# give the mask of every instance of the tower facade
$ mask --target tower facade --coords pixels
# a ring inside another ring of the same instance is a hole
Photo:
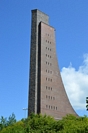
[[[55,29],[51,26],[49,24],[49,16],[36,9],[34,10],[32,10],[31,37],[31,41],[30,58],[30,69],[29,84],[29,88],[28,107],[28,117],[32,112],[36,113],[34,114],[39,113],[53,116],[56,119],[60,119],[68,114],[72,114],[77,115],[73,109],[70,103],[64,88],[61,77],[56,54],[55,35]]]

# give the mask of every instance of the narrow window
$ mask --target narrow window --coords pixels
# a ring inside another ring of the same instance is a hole
[[[46,108],[48,108],[48,105],[46,105]]]
[[[50,87],[47,88],[50,90]]]
[[[55,97],[53,97],[53,100],[55,100]]]

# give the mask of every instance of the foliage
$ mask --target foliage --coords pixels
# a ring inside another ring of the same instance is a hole
[[[44,115],[43,117],[41,114],[37,115],[39,114],[34,115],[36,114],[31,114],[31,116],[30,117],[26,119],[22,119],[22,120],[17,122],[15,121],[14,121],[10,123],[9,121],[9,124],[5,124],[7,123],[7,120],[5,118],[1,118],[3,119],[1,120],[3,124],[2,125],[4,124],[6,126],[3,126],[2,131],[1,129],[0,133],[88,133],[88,118],[86,116],[82,117],[76,117],[72,115],[68,115],[61,120],[56,121],[55,119],[54,121],[54,118]],[[10,121],[12,121],[13,120],[11,116],[10,118],[12,119],[7,119]]]
[[[9,116],[8,119],[3,117],[4,116],[1,116],[0,121],[0,130],[1,130],[6,127],[15,123],[16,123],[16,121],[14,113],[11,113],[13,114]]]

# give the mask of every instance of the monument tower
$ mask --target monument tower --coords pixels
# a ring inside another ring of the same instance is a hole
[[[34,114],[39,113],[53,116],[56,119],[60,119],[68,114],[72,114],[77,115],[73,109],[70,103],[64,88],[61,77],[56,54],[55,37],[55,29],[51,26],[49,24],[49,16],[42,12],[36,9],[34,10],[32,10],[31,37],[31,41],[30,58],[30,69],[29,84],[29,88],[28,107],[28,117],[32,112],[36,113]]]

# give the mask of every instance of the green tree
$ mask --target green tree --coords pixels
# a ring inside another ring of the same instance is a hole
[[[55,119],[49,116],[39,114],[38,116],[38,114],[34,115],[36,114],[31,114],[30,117],[24,120],[23,118],[22,120],[17,122],[15,121],[13,121],[15,117],[13,116],[15,115],[11,116],[10,115],[10,120],[8,117],[8,121],[6,119],[2,118],[2,123],[4,123],[5,125],[5,123],[9,121],[9,124],[6,124],[9,126],[4,126],[0,132],[1,133],[88,133],[88,118],[86,116],[82,117],[76,117],[72,115],[68,115],[60,120],[56,121]]]
[[[0,130],[1,130],[6,127],[15,123],[16,123],[16,119],[14,113],[11,113],[13,114],[9,116],[8,119],[3,117],[4,116],[1,116],[0,121]]]
[[[15,123],[16,123],[16,119],[14,113],[11,114],[13,115],[10,115],[7,121],[7,126],[11,125]]]

